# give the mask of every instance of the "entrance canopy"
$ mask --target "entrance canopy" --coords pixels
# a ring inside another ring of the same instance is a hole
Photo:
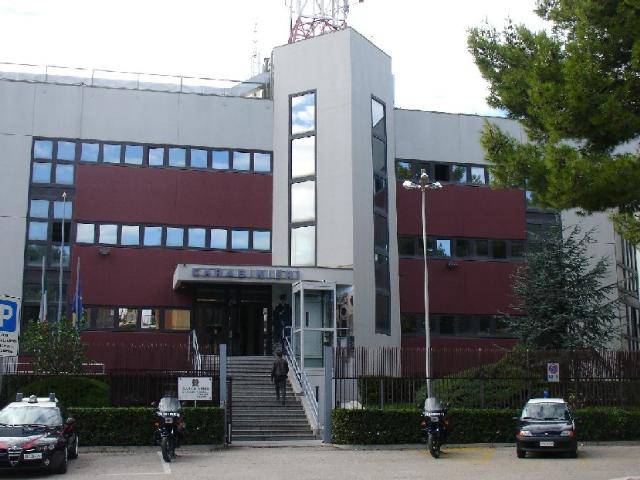
[[[177,289],[190,284],[217,283],[284,284],[292,285],[300,281],[319,281],[332,282],[338,284],[353,285],[353,270],[341,268],[295,268],[283,266],[217,265],[187,264],[178,264],[173,274],[173,288]]]

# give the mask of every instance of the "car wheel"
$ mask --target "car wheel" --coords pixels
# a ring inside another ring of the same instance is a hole
[[[79,439],[77,433],[74,437],[74,441],[68,454],[68,458],[70,459],[74,459],[78,458],[79,452]]]
[[[60,453],[60,457],[54,470],[54,473],[60,474],[64,474],[67,472],[68,466],[68,453],[66,448],[64,448]]]
[[[578,457],[578,454],[577,449],[578,448],[574,449],[569,452],[568,453],[568,457],[574,459]]]
[[[526,457],[526,450],[516,449],[517,458],[519,458],[521,459]]]

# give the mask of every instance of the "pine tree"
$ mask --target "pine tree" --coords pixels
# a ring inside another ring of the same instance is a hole
[[[610,299],[617,285],[603,285],[609,263],[607,258],[595,259],[587,254],[588,245],[594,241],[590,231],[581,236],[580,227],[575,227],[563,238],[561,229],[555,228],[540,236],[531,246],[526,255],[527,262],[513,275],[513,289],[515,304],[511,306],[527,316],[523,317],[510,316],[506,318],[509,327],[522,341],[525,346],[537,349],[571,349],[594,348],[605,346],[612,337],[612,323],[616,317],[616,303]]]

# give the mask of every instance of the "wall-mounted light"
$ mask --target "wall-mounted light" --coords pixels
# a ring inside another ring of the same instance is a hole
[[[103,246],[99,248],[99,254],[102,256],[106,256],[110,254],[111,249],[112,248]]]
[[[450,260],[447,264],[447,268],[451,270],[455,269],[458,267],[458,263],[454,261]]]

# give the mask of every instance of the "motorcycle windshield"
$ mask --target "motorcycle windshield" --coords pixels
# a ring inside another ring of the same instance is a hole
[[[425,399],[424,407],[424,411],[429,412],[438,411],[442,410],[441,404],[440,403],[436,398],[432,397]]]
[[[181,411],[181,405],[178,399],[174,397],[163,397],[160,401],[157,409],[161,412],[177,412]]]

